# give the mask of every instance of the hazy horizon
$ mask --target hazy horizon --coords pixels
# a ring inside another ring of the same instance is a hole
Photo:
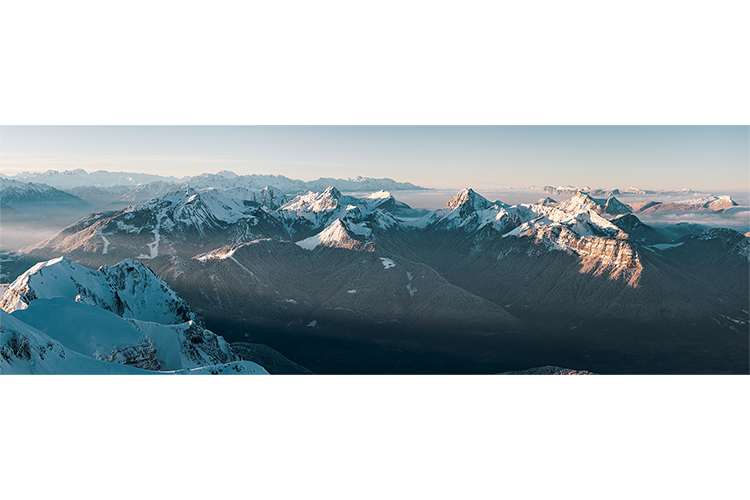
[[[228,170],[240,175],[255,174],[278,175],[308,181],[320,178],[384,177],[438,190],[469,186],[479,189],[521,188],[546,185],[569,185],[608,189],[635,186],[644,189],[681,189],[687,187],[696,191],[750,191],[750,127],[734,126],[319,126],[0,126],[2,172],[7,175],[52,170],[118,171],[180,177]]]

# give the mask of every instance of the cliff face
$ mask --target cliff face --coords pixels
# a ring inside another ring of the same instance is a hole
[[[592,236],[582,237],[564,226],[545,226],[530,230],[520,235],[531,238],[537,243],[551,250],[561,250],[578,255],[582,262],[581,272],[617,279],[624,278],[629,286],[637,286],[640,275],[643,269],[638,253],[634,245],[630,240],[622,238],[600,237]]]

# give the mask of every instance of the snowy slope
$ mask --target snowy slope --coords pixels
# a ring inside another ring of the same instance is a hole
[[[38,374],[61,375],[135,375],[158,374],[196,375],[213,374],[267,374],[266,370],[255,363],[247,361],[234,361],[211,366],[162,371],[152,371],[114,362],[107,362],[84,355],[72,350],[45,333],[23,322],[14,316],[0,309],[0,375],[23,375]]]
[[[319,246],[342,248],[358,249],[363,246],[371,235],[373,231],[362,224],[357,224],[339,219],[335,219],[329,226],[319,233],[296,243],[300,247],[308,250],[312,250]]]
[[[167,325],[123,318],[108,311],[62,298],[34,300],[26,309],[15,311],[12,316],[45,333],[73,351],[99,360],[124,364],[148,370],[175,370],[226,363],[238,360],[224,339],[198,326],[192,321],[176,325]]]
[[[586,272],[603,273],[613,277],[628,276],[629,283],[636,285],[638,272],[642,269],[637,250],[628,235],[604,216],[611,217],[604,211],[608,205],[615,213],[621,209],[615,199],[596,200],[581,192],[565,202],[557,203],[549,199],[543,199],[537,204],[522,204],[510,206],[499,202],[492,203],[469,189],[464,189],[456,194],[444,208],[427,215],[411,224],[423,238],[448,232],[455,238],[469,240],[473,248],[472,252],[480,252],[489,242],[502,239],[520,238],[532,245],[528,249],[529,255],[553,251],[561,251],[578,256]],[[509,241],[518,251],[518,246]]]
[[[60,297],[98,307],[124,317],[169,324],[181,323],[196,319],[187,304],[162,280],[143,264],[126,260],[113,267],[104,266],[99,270],[93,270],[77,264],[65,257],[38,263],[18,278],[8,287],[0,298],[0,308],[10,312],[28,307],[32,300]]]
[[[186,303],[167,285],[142,264],[129,261],[95,271],[76,264],[63,257],[35,265],[6,289],[0,301],[3,307],[0,325],[3,334],[2,355],[8,366],[2,366],[3,373],[135,373],[143,370],[193,374],[210,373],[266,373],[262,368],[252,363],[241,361],[224,339],[197,324]],[[137,372],[110,368],[110,364],[128,365]]]
[[[724,196],[709,196],[679,201],[669,202],[659,202],[653,201],[634,204],[635,212],[645,214],[678,212],[715,212],[729,209],[738,205],[729,195]]]
[[[213,189],[199,191],[189,188],[184,190],[174,191],[162,197],[118,211],[91,215],[39,244],[28,247],[24,250],[44,258],[51,253],[72,255],[76,254],[97,254],[114,256],[101,258],[100,263],[128,258],[148,261],[165,254],[191,257],[200,251],[262,238],[290,239],[289,233],[271,209],[258,205],[256,196],[275,199],[272,190],[255,192],[241,191],[232,195]]]
[[[383,191],[377,192],[362,198],[358,198],[344,195],[333,186],[329,186],[325,191],[316,193],[310,192],[303,195],[299,195],[279,208],[276,213],[280,215],[290,233],[294,235],[296,239],[305,239],[326,229],[339,230],[340,226],[331,224],[338,219],[344,220],[349,231],[357,234],[370,236],[368,231],[379,228],[386,229],[402,225],[392,214],[386,210],[409,206],[396,201],[390,193]]]

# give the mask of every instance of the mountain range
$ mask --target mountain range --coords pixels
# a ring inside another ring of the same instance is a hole
[[[612,196],[596,198],[580,191],[562,203],[546,197],[533,204],[510,204],[488,200],[469,188],[460,191],[442,208],[418,218],[401,216],[411,208],[383,190],[361,197],[345,195],[334,186],[290,196],[281,189],[237,185],[202,188],[194,182],[157,198],[118,210],[90,214],[49,239],[20,250],[18,265],[2,263],[14,278],[28,260],[68,259],[108,275],[111,269],[145,264],[186,302],[199,320],[232,344],[262,345],[317,373],[500,373],[550,365],[598,373],[748,373],[749,238],[731,229],[717,228],[675,239],[638,219],[635,209]],[[109,299],[97,307],[83,293],[66,299],[115,313],[126,308]],[[727,198],[699,202],[704,210],[724,210],[734,202]],[[21,289],[14,285],[3,294],[3,303],[23,303]]]

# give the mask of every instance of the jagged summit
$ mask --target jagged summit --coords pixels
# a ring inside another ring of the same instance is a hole
[[[358,224],[341,219],[335,219],[329,226],[319,233],[315,235],[298,242],[297,245],[307,250],[312,250],[320,246],[335,248],[360,249],[365,249],[373,231],[362,224]]]
[[[538,205],[549,206],[553,206],[557,204],[558,202],[550,197],[545,197],[540,199],[535,203]]]
[[[447,209],[465,208],[474,211],[483,210],[491,206],[493,204],[488,200],[475,192],[470,188],[464,188],[451,198],[446,205]]]
[[[310,191],[303,195],[299,195],[287,203],[280,207],[280,211],[294,211],[300,216],[304,216],[308,217],[313,213],[329,211],[339,208],[340,202],[348,204],[349,197],[343,197],[339,190],[330,185],[326,190],[321,193],[317,193]]]
[[[114,266],[103,266],[98,270],[93,270],[75,263],[65,256],[38,263],[16,279],[0,297],[0,307],[8,312],[27,308],[33,300],[60,297],[104,309],[123,317],[168,324],[179,323],[196,319],[188,305],[161,279],[142,263],[127,259]]]
[[[579,191],[569,199],[558,204],[557,208],[569,212],[585,212],[591,210],[596,211],[600,211],[600,204],[585,192]]]
[[[579,191],[571,198],[557,205],[562,210],[575,212],[580,211],[593,211],[601,215],[607,215],[611,216],[632,213],[632,209],[613,196],[603,199],[591,197],[589,194]]]

